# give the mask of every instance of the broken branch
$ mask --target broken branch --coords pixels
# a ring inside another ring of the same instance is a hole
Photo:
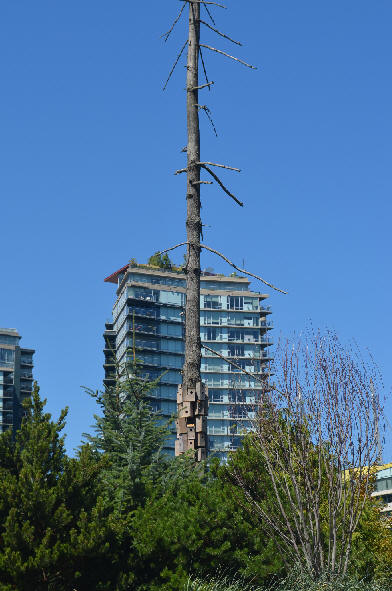
[[[163,254],[171,251],[180,247],[188,244],[188,242],[184,242],[176,245],[168,249],[162,251],[156,254],[161,255]]]
[[[288,292],[280,289],[276,287],[262,278],[237,266],[221,253],[214,249],[203,244],[200,244],[200,248],[203,248],[219,256],[235,269],[240,272],[250,276],[260,281],[275,290],[279,292],[287,295]],[[188,242],[183,242],[163,251],[156,254],[161,255],[182,246],[190,244]]]
[[[187,172],[188,169],[186,168],[178,170],[173,174],[176,175]]]
[[[216,23],[207,5],[203,4],[204,7],[211,21],[215,26],[216,24]]]
[[[196,104],[197,107],[205,112],[210,122],[216,137],[218,137],[217,131],[213,120],[212,118],[210,109],[205,105],[200,105]]]
[[[233,195],[225,186],[219,178],[212,170],[203,164],[202,166],[216,181],[221,187],[226,194],[230,197],[238,204],[239,204],[242,208],[244,204]]]
[[[226,39],[237,45],[242,46],[242,43],[238,42],[221,32],[217,29],[213,27],[206,22],[200,19],[200,21],[199,22],[203,24],[216,33]]]
[[[194,181],[193,183],[192,181],[192,185],[203,184],[211,185],[214,183],[210,181]]]
[[[209,92],[211,89],[209,83],[207,72],[203,56],[202,51],[200,45],[199,46],[199,51],[202,64],[204,74],[208,87]]]
[[[225,165],[209,162],[199,162],[198,164],[201,166],[210,165],[208,166],[213,166],[230,170],[234,171],[241,172],[241,169],[236,168]],[[203,106],[202,108],[204,108]]]
[[[172,75],[185,48],[188,44],[188,39],[187,39],[180,52],[178,55],[176,60],[174,64],[166,82],[163,88],[163,90],[165,90]]]
[[[242,60],[215,48],[212,47],[204,44],[200,44],[200,47],[203,47],[215,52],[219,54],[221,54],[250,68],[256,70],[257,68],[247,63]]]
[[[181,9],[179,14],[175,20],[172,26],[168,32],[162,35],[161,36],[161,37],[165,37],[165,41],[166,43],[171,33],[179,20],[186,5],[186,4],[185,0],[184,3]]]
[[[260,281],[266,285],[279,292],[287,295],[288,292],[282,290],[278,288],[272,284],[268,282],[259,276],[240,268],[237,266],[221,253],[205,245],[201,244],[200,243],[200,247],[205,249],[219,256],[229,264],[235,269],[240,272],[248,275],[255,278]]]

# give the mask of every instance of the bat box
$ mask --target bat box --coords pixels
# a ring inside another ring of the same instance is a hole
[[[194,415],[194,407],[192,402],[184,402],[180,404],[179,403],[178,413],[178,417],[181,418],[185,418],[190,417]]]
[[[207,429],[207,419],[204,415],[203,417],[196,417],[196,432],[199,433],[203,432],[205,433]]]
[[[187,422],[186,418],[180,418],[176,420],[176,426],[177,434],[186,434],[187,432]]]
[[[205,433],[201,432],[197,434],[197,446],[200,447],[206,447],[206,438]]]

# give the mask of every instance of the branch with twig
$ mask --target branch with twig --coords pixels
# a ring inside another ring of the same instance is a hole
[[[215,48],[205,44],[200,44],[200,47],[203,47],[208,49],[219,54],[223,55],[248,67],[255,70],[257,69],[256,67],[249,64],[242,60]]]
[[[237,266],[224,255],[218,251],[204,244],[199,244],[200,248],[207,250],[219,256],[235,269],[241,273],[243,273],[256,279],[275,290],[286,295],[288,294],[288,292],[280,289],[275,286],[261,277]],[[182,246],[188,245],[190,242],[183,242],[163,251],[159,252],[160,255],[173,250]]]
[[[212,5],[225,9],[227,9],[227,7],[221,4],[206,0],[184,0],[187,2],[194,4],[203,4],[204,6],[208,5]]]
[[[170,35],[175,27],[181,16],[186,5],[186,4],[185,0],[184,3],[181,9],[179,14],[172,25],[172,26],[168,32],[162,35],[161,36],[161,37],[165,37],[165,41],[166,43]]]
[[[172,75],[181,57],[184,50],[188,44],[188,39],[187,39],[177,57],[171,70],[167,80],[163,88],[163,90],[165,90]]]
[[[237,45],[242,46],[242,43],[239,42],[235,40],[223,33],[217,29],[213,27],[203,20],[199,19],[201,20],[199,22],[203,24],[211,30],[213,31],[222,37],[228,40]]]

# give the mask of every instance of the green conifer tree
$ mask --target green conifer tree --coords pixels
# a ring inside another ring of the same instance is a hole
[[[26,414],[13,442],[9,432],[0,436],[0,591],[51,591],[121,589],[113,583],[119,579],[119,573],[115,566],[116,528],[110,513],[102,498],[98,498],[97,478],[102,468],[102,460],[87,446],[82,447],[76,458],[69,459],[65,453],[64,438],[61,433],[64,427],[67,410],[62,411],[58,420],[53,422],[50,414],[44,412],[45,402],[41,400],[38,388],[35,384],[32,396],[25,404]]]
[[[143,504],[149,484],[157,479],[165,470],[169,459],[163,452],[163,447],[168,435],[169,426],[159,413],[153,411],[147,395],[158,384],[140,377],[136,361],[131,367],[127,367],[117,379],[115,385],[102,392],[86,391],[95,398],[101,410],[101,415],[95,415],[94,435],[84,434],[87,440],[95,451],[102,453],[107,462],[106,467],[102,473],[102,482],[108,498],[120,511],[127,511],[131,508]]]

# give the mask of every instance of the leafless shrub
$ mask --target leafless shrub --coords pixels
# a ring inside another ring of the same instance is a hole
[[[255,422],[255,433],[250,437],[261,468],[267,473],[272,494],[258,496],[255,472],[250,475],[233,463],[232,478],[242,489],[250,509],[257,512],[264,525],[274,538],[287,564],[299,563],[304,571],[317,578],[324,573],[345,574],[349,563],[353,534],[357,526],[372,483],[372,468],[380,453],[379,423],[382,412],[379,374],[372,360],[365,361],[356,348],[344,348],[334,333],[329,332],[324,335],[311,333],[303,339],[282,344],[278,348],[276,359],[276,383],[265,390],[261,409]]]

